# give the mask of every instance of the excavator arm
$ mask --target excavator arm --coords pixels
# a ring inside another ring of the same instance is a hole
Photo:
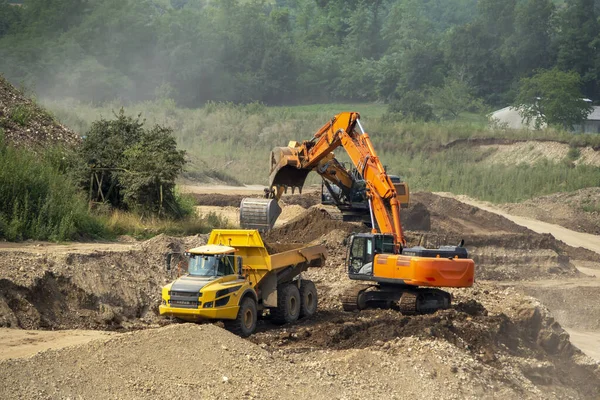
[[[281,147],[273,149],[271,159],[270,186],[274,193],[281,194],[289,187],[301,189],[309,172],[319,167],[323,160],[331,160],[333,151],[339,147],[343,147],[366,183],[373,229],[373,233],[393,234],[398,251],[406,244],[400,220],[400,206],[394,185],[387,174],[374,149],[369,136],[360,125],[359,114],[355,112],[345,112],[337,115],[322,127],[318,131],[311,140],[302,143],[290,142],[288,147]],[[335,175],[339,174],[344,178],[338,167]],[[327,179],[328,175],[322,175]]]
[[[288,188],[301,190],[309,172],[315,170],[325,179],[337,185],[343,190],[353,186],[352,177],[333,157],[333,151],[340,146],[345,150],[366,185],[373,232],[353,235],[347,255],[348,275],[350,279],[374,282],[369,285],[362,284],[348,289],[342,296],[343,310],[351,311],[372,307],[396,307],[405,314],[425,313],[449,307],[452,295],[436,288],[443,287],[472,287],[474,276],[474,264],[462,244],[458,246],[442,246],[436,249],[428,249],[419,246],[407,248],[400,220],[400,203],[396,187],[386,172],[375,151],[369,136],[362,128],[358,113],[346,112],[337,115],[321,128],[311,140],[300,143],[292,142],[286,147],[275,147],[271,153],[270,192],[274,198],[269,199],[269,206],[276,205],[279,198]],[[245,224],[244,214],[253,210],[250,206],[246,207],[242,201],[240,221]],[[263,216],[263,220],[275,215],[270,212],[256,213]]]

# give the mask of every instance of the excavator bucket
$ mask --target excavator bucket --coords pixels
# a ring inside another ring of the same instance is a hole
[[[240,226],[244,229],[255,229],[261,232],[265,232],[273,228],[274,225],[282,210],[276,199],[256,198],[245,198],[241,200],[240,211]]]
[[[271,168],[269,178],[269,187],[280,194],[287,190],[287,188],[292,188],[293,193],[297,187],[300,193],[307,177],[311,170],[298,168],[300,164],[296,147],[296,142],[290,142],[289,147],[275,147],[271,153]]]
[[[269,187],[266,191],[269,198],[244,198],[241,203],[240,208],[240,226],[245,229],[256,229],[262,232],[272,229],[282,210],[279,205],[278,201],[283,193],[290,187],[293,193],[297,187],[300,193],[310,170],[302,169],[297,168],[300,164],[296,142],[290,142],[288,147],[277,147],[272,150],[270,159],[271,161],[271,167],[269,179]]]

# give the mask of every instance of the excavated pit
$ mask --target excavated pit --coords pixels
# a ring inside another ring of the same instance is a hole
[[[364,226],[334,219],[317,207],[312,207],[295,219],[263,237],[270,253],[286,251],[308,244],[324,244],[329,254],[325,266],[304,272],[302,278],[315,280],[319,295],[319,310],[314,318],[301,320],[295,325],[275,326],[267,318],[259,321],[257,333],[249,338],[269,361],[296,368],[300,364],[308,373],[318,368],[317,378],[307,378],[307,383],[342,376],[351,380],[339,384],[362,390],[363,372],[355,377],[353,365],[360,369],[381,364],[396,371],[414,371],[415,361],[424,360],[412,382],[425,374],[424,387],[443,378],[443,387],[466,396],[481,397],[487,392],[514,398],[594,398],[600,390],[600,369],[571,344],[568,335],[543,305],[513,289],[483,279],[505,281],[579,279],[571,260],[590,260],[590,253],[566,246],[548,235],[539,235],[492,215],[448,199],[443,200],[428,194],[415,194],[412,199],[422,205],[403,211],[403,218],[414,221],[406,234],[409,244],[440,245],[466,239],[468,248],[477,265],[477,282],[473,288],[451,290],[454,300],[452,308],[429,315],[408,317],[391,310],[368,310],[358,313],[341,312],[339,295],[353,283],[345,276],[346,239],[352,232],[365,231]],[[0,326],[33,329],[64,329],[73,328],[138,331],[127,335],[146,335],[141,343],[135,336],[112,340],[110,346],[120,349],[152,342],[155,337],[168,337],[168,355],[189,344],[190,324],[180,324],[160,329],[150,329],[174,322],[157,316],[161,287],[173,279],[164,269],[164,254],[184,250],[206,243],[207,235],[184,238],[172,238],[161,235],[145,242],[128,244],[125,250],[109,250],[59,251],[47,248],[0,252]],[[28,362],[12,363],[16,374],[6,381],[7,389],[29,394],[41,387],[49,393],[79,393],[62,375],[56,377],[64,384],[47,386],[42,374],[35,386],[19,387],[17,376],[30,376],[42,362],[50,369],[52,357],[41,355]],[[243,349],[244,340],[229,342],[231,336],[217,325],[209,328],[210,334],[219,344],[210,350],[216,359],[226,358],[233,348]],[[159,393],[174,395],[184,393],[180,386],[170,386],[156,379],[140,394],[134,386],[124,386],[138,397],[151,397]],[[59,350],[57,356],[87,360],[86,347]],[[102,353],[102,359],[88,361],[92,372],[111,360],[113,353]],[[380,397],[395,390],[395,378],[381,388]],[[568,299],[565,288],[564,296],[549,304],[555,308]],[[214,388],[215,382],[200,379],[207,388]],[[88,345],[90,354],[99,354],[96,345]],[[138,350],[145,358],[150,348]],[[128,379],[135,380],[138,375],[134,370]],[[114,350],[116,354],[128,354],[125,350]],[[106,388],[115,379],[106,379]],[[368,379],[386,379],[378,375]]]
[[[161,287],[174,278],[164,269],[164,257],[167,252],[180,251],[205,243],[207,239],[206,235],[177,239],[161,235],[142,243],[133,243],[128,251],[91,250],[83,252],[57,252],[44,249],[19,252],[0,252],[0,326],[39,329],[89,328],[94,329],[136,329],[166,323],[157,314]],[[578,273],[570,261],[572,256],[585,259],[592,258],[589,254],[562,244],[549,235],[539,235],[500,217],[453,200],[425,193],[415,193],[413,197],[414,206],[403,212],[403,219],[413,222],[406,224],[409,245],[421,244],[431,246],[455,243],[464,238],[477,266],[477,278],[502,281],[543,278],[576,277]],[[362,224],[337,221],[320,207],[311,207],[302,214],[283,226],[273,230],[263,237],[269,252],[274,253],[290,250],[309,244],[322,244],[327,248],[329,255],[325,266],[305,272],[305,278],[314,280],[319,288],[321,309],[339,310],[338,296],[352,283],[345,277],[346,237],[355,232],[368,230]],[[236,196],[220,195],[220,198],[238,200]],[[422,229],[413,229],[421,224]]]

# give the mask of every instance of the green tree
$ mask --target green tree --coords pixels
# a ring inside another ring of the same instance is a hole
[[[552,37],[553,31],[552,20],[555,10],[555,6],[551,0],[527,0],[517,4],[515,15],[515,30],[509,42],[511,61],[513,65],[512,69],[520,76],[531,74],[537,69],[551,67],[555,62],[556,55],[552,47]]]
[[[422,91],[410,91],[403,94],[389,104],[387,112],[393,116],[396,115],[400,116],[400,119],[411,120],[430,121],[435,119],[432,107],[428,102],[426,97]]]
[[[581,124],[587,117],[592,110],[592,106],[582,98],[581,85],[581,78],[575,71],[564,72],[554,68],[550,70],[541,70],[531,78],[524,78],[520,81],[518,93],[514,106],[518,109],[527,125],[533,121],[537,129],[543,124],[560,126],[566,129],[572,129],[574,125]]]
[[[473,96],[471,88],[466,83],[455,78],[447,78],[443,86],[439,87],[433,87],[428,90],[429,94],[429,102],[432,106],[434,113],[441,118],[448,119],[454,119],[464,112],[481,112],[484,108],[483,101]]]
[[[119,173],[120,183],[123,187],[123,196],[125,204],[131,209],[136,209],[145,213],[170,214],[180,216],[180,209],[174,194],[175,180],[182,171],[185,164],[184,151],[178,151],[175,140],[170,129],[157,126],[143,133],[139,141],[124,151],[123,167],[128,171]]]
[[[439,47],[440,38],[436,32],[432,23],[426,15],[426,4],[416,0],[409,0],[401,2],[396,2],[391,9],[383,29],[383,35],[389,44],[387,51],[380,64],[382,77],[377,90],[383,99],[402,99],[401,93],[421,89],[428,85],[436,85],[441,84],[443,77],[443,54]]]
[[[102,119],[93,123],[84,141],[81,151],[81,157],[86,167],[82,168],[81,178],[85,189],[90,190],[90,168],[98,174],[105,200],[117,208],[137,210],[143,213],[156,213],[178,215],[179,209],[173,192],[175,179],[185,165],[184,152],[176,150],[176,143],[170,129],[157,126],[149,130],[144,129],[144,123],[138,118],[127,117],[122,109],[113,120]]]
[[[21,7],[16,7],[9,4],[7,0],[0,0],[0,37],[1,37],[9,33],[19,25],[21,21],[22,17]]]
[[[582,77],[583,91],[588,97],[597,94],[600,71],[596,70],[595,59],[600,50],[598,38],[600,34],[600,26],[598,22],[598,15],[595,10],[594,0],[570,0],[559,18],[560,30],[558,37],[558,67],[564,70],[574,70]]]

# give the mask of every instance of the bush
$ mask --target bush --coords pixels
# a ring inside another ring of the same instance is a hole
[[[436,119],[433,110],[430,104],[428,104],[424,95],[418,91],[411,91],[406,93],[400,98],[389,103],[388,114],[399,115],[401,120],[405,119],[412,121],[418,120],[427,122]]]
[[[99,200],[106,201],[116,208],[134,210],[143,214],[156,214],[182,217],[184,213],[180,208],[174,194],[175,180],[185,165],[184,152],[178,151],[171,129],[156,126],[148,130],[143,127],[144,123],[138,118],[126,117],[122,108],[112,121],[102,119],[93,123],[88,133],[81,152],[82,159],[89,169],[83,168],[81,177],[86,190],[93,190],[95,185],[101,186],[101,195]],[[102,177],[93,182],[89,180],[90,170]]]
[[[98,237],[106,234],[102,224],[95,218],[88,214],[86,201],[74,182],[62,174],[46,157],[46,153],[35,154],[23,149],[17,149],[6,145],[0,135],[0,237],[8,240],[15,241],[30,239],[63,241],[84,237]]]

